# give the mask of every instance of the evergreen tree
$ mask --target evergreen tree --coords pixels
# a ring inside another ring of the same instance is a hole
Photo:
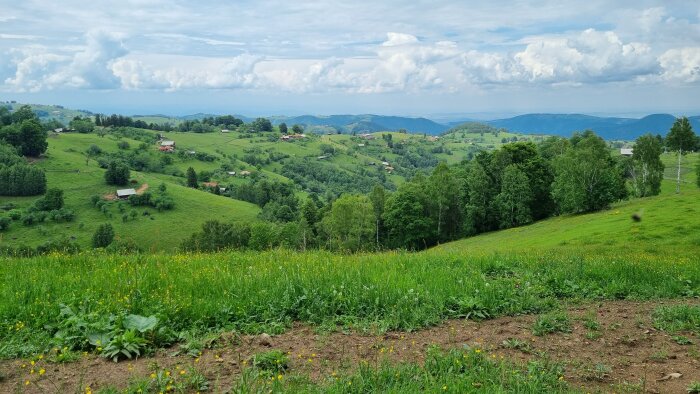
[[[92,244],[93,248],[104,248],[108,246],[113,242],[114,238],[114,231],[112,225],[108,223],[99,226],[96,230],[92,238]]]
[[[187,184],[188,187],[194,188],[198,188],[198,182],[197,175],[195,171],[192,167],[189,167],[186,172]]]
[[[280,133],[285,134],[289,133],[288,132],[288,128],[286,124],[286,123],[282,122],[279,126],[278,125]]]

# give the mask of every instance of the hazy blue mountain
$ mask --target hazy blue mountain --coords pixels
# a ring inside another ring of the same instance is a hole
[[[647,132],[664,135],[668,132],[676,118],[672,115],[666,114],[652,114],[640,119],[612,117],[600,117],[577,114],[527,114],[509,118],[483,122],[493,126],[506,129],[515,132],[559,135],[564,136],[569,136],[574,132],[589,129],[594,131],[599,135],[607,139],[634,139]],[[700,116],[688,117],[694,129],[700,131]]]
[[[302,115],[304,116],[288,117],[281,116],[269,118],[275,125],[284,122],[288,125],[299,124],[306,126],[318,126],[331,127],[346,133],[353,132],[393,131],[404,129],[412,133],[424,133],[434,135],[439,134],[446,130],[450,127],[425,118],[416,118],[393,116],[369,115],[336,115],[324,116]]]

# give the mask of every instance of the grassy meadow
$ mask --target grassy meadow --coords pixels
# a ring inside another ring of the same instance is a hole
[[[612,209],[594,214],[557,217],[525,227],[487,234],[447,244],[420,253],[390,252],[375,254],[343,255],[317,251],[302,253],[284,250],[206,254],[159,254],[126,256],[88,253],[69,256],[59,254],[26,259],[0,258],[0,356],[15,357],[41,351],[55,343],[52,329],[61,322],[60,304],[80,312],[87,323],[132,314],[157,316],[160,325],[176,332],[233,330],[252,333],[280,333],[295,320],[325,327],[341,326],[373,331],[412,330],[436,324],[447,318],[476,317],[537,313],[553,309],[563,300],[632,299],[676,298],[700,295],[700,222],[698,216],[700,191],[688,184],[678,196],[665,186],[661,196],[618,203]],[[632,213],[642,213],[642,222],[632,222]]]

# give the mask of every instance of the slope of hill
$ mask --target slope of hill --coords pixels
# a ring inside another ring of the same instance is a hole
[[[662,159],[666,165],[668,175],[663,182],[661,195],[616,203],[608,210],[589,214],[560,216],[525,226],[484,234],[442,245],[424,253],[468,253],[472,254],[515,253],[575,253],[580,255],[613,256],[617,255],[696,256],[700,255],[700,190],[695,183],[695,174],[692,170],[700,159],[700,154],[691,154],[684,159],[683,184],[680,195],[675,193],[675,169],[673,165],[676,155],[664,154]],[[634,213],[642,217],[640,222],[632,220]]]
[[[552,134],[564,136],[570,136],[573,132],[591,129],[604,138],[617,140],[622,139],[630,140],[648,132],[665,135],[672,125],[676,118],[672,115],[666,114],[654,114],[638,119],[631,118],[601,117],[577,114],[527,114],[510,118],[494,120],[484,122],[493,126],[507,129],[514,132]],[[688,118],[695,130],[700,129],[700,116],[692,116]]]

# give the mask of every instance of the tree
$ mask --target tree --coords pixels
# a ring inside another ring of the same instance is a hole
[[[20,125],[20,132],[19,134],[21,142],[19,148],[22,155],[35,157],[38,156],[46,151],[48,147],[47,134],[38,120],[34,119],[26,119]]]
[[[299,134],[303,133],[303,127],[298,124],[294,124],[292,128],[292,132],[295,134]]]
[[[587,131],[582,134],[576,133],[571,139],[571,147],[562,155],[554,159],[555,178],[552,187],[552,194],[561,212],[581,213],[595,211],[605,208],[612,202],[626,196],[626,191],[621,171],[616,165],[604,140],[591,131]]]
[[[476,159],[468,165],[465,175],[463,193],[463,207],[465,214],[465,221],[464,226],[467,234],[471,235],[490,230],[489,209],[493,194],[490,181],[488,176],[482,165]]]
[[[288,132],[288,128],[286,124],[286,123],[282,122],[284,123],[280,123],[279,128],[280,133],[285,134],[289,133]]]
[[[252,126],[255,131],[260,132],[269,132],[273,130],[272,125],[269,119],[263,118],[257,118],[252,122]]]
[[[198,188],[198,182],[197,175],[195,171],[192,167],[188,167],[186,174],[187,182],[187,186],[193,188]]]
[[[381,185],[377,184],[374,187],[369,196],[372,206],[376,225],[375,229],[376,235],[376,244],[377,248],[379,247],[380,227],[385,208],[386,202],[386,191]]]
[[[78,116],[69,122],[69,127],[79,133],[89,133],[93,132],[95,128],[95,125],[90,118],[83,118]]]
[[[445,241],[456,238],[460,229],[461,219],[461,211],[459,208],[459,187],[457,179],[452,173],[449,167],[444,163],[440,163],[435,169],[428,180],[429,194],[436,216],[435,220],[436,224],[436,235],[438,242]]]
[[[666,144],[668,148],[677,151],[678,160],[677,173],[677,180],[676,193],[680,193],[681,171],[681,157],[693,149],[696,143],[695,136],[689,121],[687,117],[677,118],[666,137]]]
[[[109,162],[105,176],[106,183],[109,185],[118,185],[122,186],[127,184],[129,180],[130,176],[130,171],[128,165],[120,161],[114,160]]]
[[[371,241],[373,233],[373,212],[371,202],[367,196],[359,195],[344,195],[333,202],[330,212],[323,218],[322,223],[331,243],[331,247],[337,248],[343,250],[357,251],[365,248],[365,244]]]
[[[397,191],[387,198],[384,216],[384,222],[387,227],[389,242],[394,247],[413,249],[423,249],[433,244],[433,235],[432,231],[435,227],[431,220],[426,202],[427,198],[426,191],[421,183],[412,181],[401,185]]]
[[[12,123],[16,123],[19,124],[25,121],[29,120],[33,120],[38,121],[38,117],[29,105],[22,105],[19,109],[12,113]]]
[[[99,226],[96,230],[92,238],[92,244],[93,248],[104,248],[108,246],[113,242],[114,238],[114,231],[112,225],[108,223]]]
[[[504,169],[501,184],[501,191],[496,197],[495,204],[498,209],[499,222],[501,228],[508,228],[530,223],[532,219],[530,204],[533,196],[528,177],[515,165],[511,164]]]
[[[86,159],[86,166],[89,165],[89,159],[93,159],[102,153],[101,147],[100,149],[98,145],[92,144],[84,153],[84,155]]]
[[[47,190],[43,198],[40,199],[35,202],[35,207],[40,211],[48,211],[57,210],[63,208],[64,204],[63,190],[56,188],[52,188]]]
[[[699,161],[696,166],[696,182],[698,187],[700,187],[700,161]]]
[[[662,145],[657,138],[651,134],[648,134],[638,137],[634,146],[631,169],[630,168],[635,195],[641,197],[656,195],[660,193],[661,182],[663,178],[664,166],[660,158],[662,151]]]

